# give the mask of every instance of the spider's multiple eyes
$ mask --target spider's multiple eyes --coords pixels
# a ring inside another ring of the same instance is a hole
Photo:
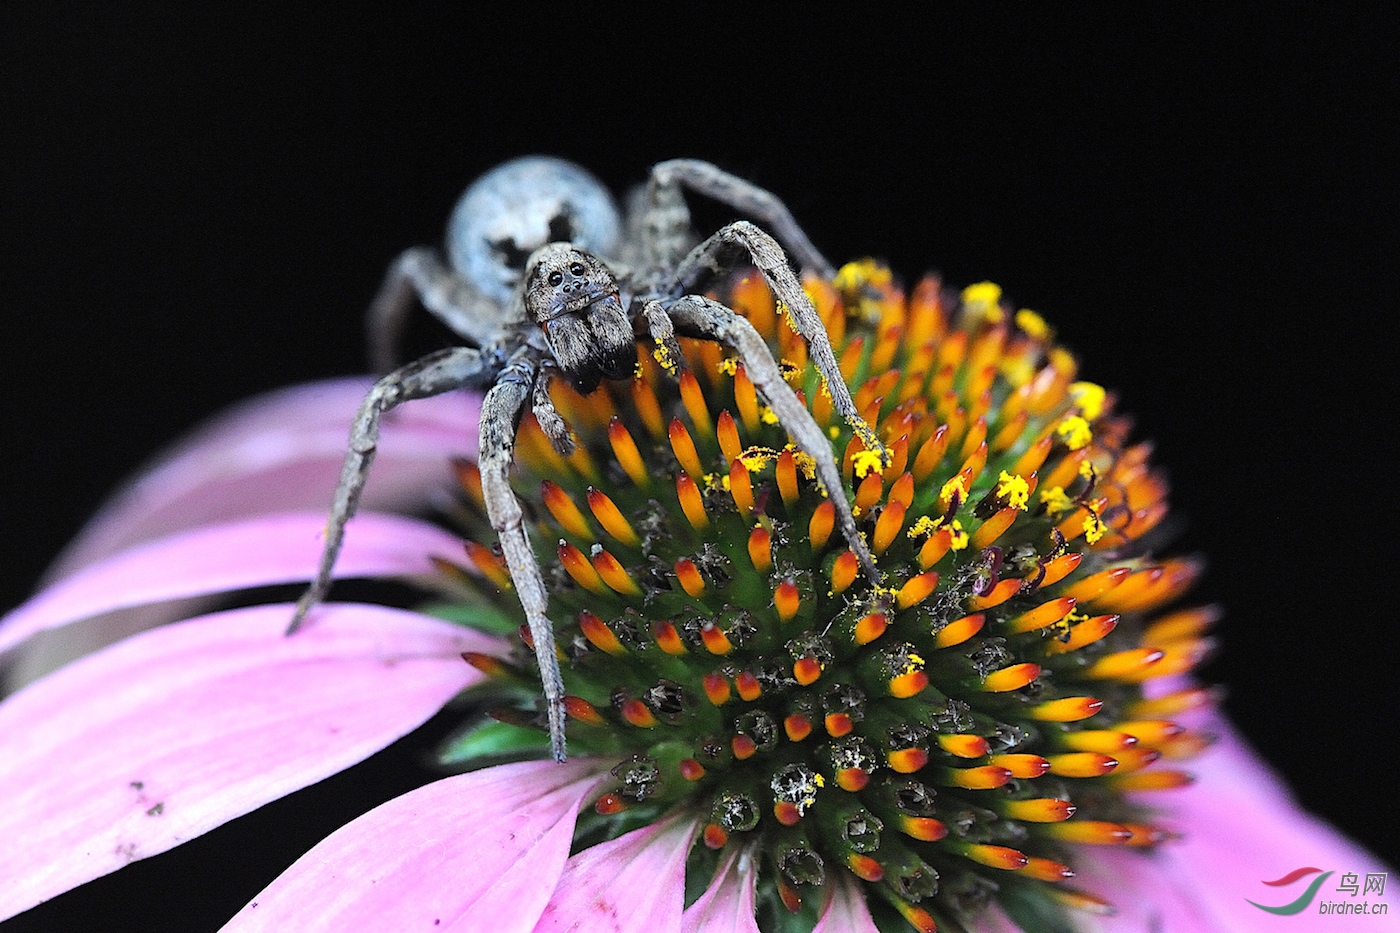
[[[586,272],[585,268],[583,264],[578,262],[572,262],[569,267],[569,272],[576,277],[581,276]],[[559,286],[563,280],[563,273],[557,270],[549,274],[548,281],[551,286]]]

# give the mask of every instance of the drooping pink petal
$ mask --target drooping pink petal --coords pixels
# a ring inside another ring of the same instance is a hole
[[[110,499],[49,570],[45,578],[50,582],[136,544],[208,524],[275,512],[328,509],[337,482],[353,416],[372,382],[366,377],[312,383],[259,396],[214,417],[167,451]],[[416,511],[453,482],[448,459],[454,456],[475,458],[480,398],[469,392],[454,392],[404,405],[384,419],[377,457],[365,490],[362,509],[380,511]]]
[[[224,927],[224,933],[318,929],[345,931],[420,930],[484,930],[525,933],[533,928],[567,860],[578,808],[607,768],[596,760],[574,759],[562,764],[551,761],[503,765],[438,781],[387,802],[327,837],[260,893]]]
[[[51,586],[0,621],[0,653],[16,645],[34,633],[120,608],[267,585],[311,579],[321,554],[324,513],[277,514],[211,526],[140,545],[85,568]],[[351,522],[335,572],[337,577],[401,577],[433,573],[429,555],[454,558],[462,554],[462,540],[427,523],[390,515],[362,513]]]
[[[535,929],[538,933],[564,933],[568,931],[588,931],[592,933],[648,933],[677,930],[683,911],[685,862],[696,827],[695,820],[674,819],[637,829],[618,838],[584,850],[570,858]]]
[[[1160,922],[1168,930],[1254,933],[1258,931],[1335,931],[1343,918],[1349,930],[1388,930],[1394,927],[1393,915],[1322,915],[1318,908],[1322,901],[1366,900],[1335,891],[1343,873],[1387,873],[1393,878],[1394,872],[1327,824],[1300,809],[1283,784],[1223,720],[1217,719],[1208,726],[1221,740],[1188,766],[1198,779],[1190,788],[1142,796],[1144,801],[1162,809],[1163,821],[1184,837],[1151,853],[1097,849],[1076,864],[1085,888],[1116,902],[1120,914],[1099,921],[1099,928],[1113,932],[1142,929],[1141,923]],[[1282,878],[1302,866],[1335,872],[1302,913],[1278,916],[1251,905],[1249,901],[1272,906],[1288,903],[1302,895],[1313,875],[1291,885],[1272,887],[1263,882]]]
[[[748,854],[735,851],[722,864],[705,892],[682,914],[681,933],[759,933],[755,912],[757,870]]]
[[[863,892],[859,889],[856,882],[841,869],[839,875],[830,886],[831,894],[812,933],[880,933],[868,910]]]
[[[499,641],[419,614],[373,606],[339,604],[326,607],[316,624],[289,638],[283,636],[291,606],[263,606],[222,613],[152,630],[76,662],[0,702],[0,879],[0,920],[68,889],[179,844],[233,818],[354,764],[416,728],[479,675],[458,656],[463,650],[500,651]]]

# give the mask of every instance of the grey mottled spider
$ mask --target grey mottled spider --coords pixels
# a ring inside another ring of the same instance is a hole
[[[509,484],[517,423],[528,406],[555,447],[565,454],[574,448],[568,426],[550,402],[548,383],[560,376],[586,394],[606,379],[628,378],[635,368],[638,340],[652,340],[672,372],[682,359],[676,335],[719,341],[732,349],[796,445],[815,460],[817,478],[835,502],[840,529],[872,582],[877,576],[868,545],[857,529],[829,440],[783,378],[768,346],[746,319],[696,291],[740,264],[754,264],[791,315],[839,411],[871,450],[884,450],[853,404],[820,319],[791,268],[780,241],[801,266],[829,279],[833,270],[774,195],[702,161],[676,160],[658,163],[622,221],[606,189],[579,167],[554,158],[528,157],[503,164],[473,183],[455,209],[448,232],[449,267],[429,248],[409,249],[394,264],[368,315],[372,355],[382,371],[392,367],[395,338],[416,299],[470,345],[440,350],[392,371],[374,384],[358,411],[328,523],[318,575],[296,607],[289,635],[327,594],[346,524],[354,513],[374,454],[382,414],[404,402],[464,387],[486,388],[479,430],[479,467],[487,513],[528,621],[541,674],[553,755],[565,758],[563,691],[542,574],[524,527],[522,509]],[[682,189],[704,194],[772,228],[773,236],[746,220],[727,225],[697,245]]]

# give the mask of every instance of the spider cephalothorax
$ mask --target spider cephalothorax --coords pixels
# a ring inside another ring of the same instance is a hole
[[[517,423],[528,408],[560,452],[573,450],[569,427],[550,401],[549,382],[560,375],[582,393],[633,374],[639,342],[651,345],[651,354],[671,377],[685,364],[677,336],[717,342],[727,347],[810,465],[809,474],[832,498],[837,525],[868,579],[878,579],[871,551],[856,524],[829,438],[790,386],[767,343],[744,317],[698,291],[741,264],[757,267],[801,337],[833,405],[866,451],[884,458],[884,448],[855,408],[820,318],[789,264],[789,255],[803,268],[828,279],[835,272],[774,195],[701,161],[675,160],[657,164],[624,221],[605,188],[579,167],[557,159],[531,157],[506,163],[482,177],[463,195],[449,225],[447,266],[432,249],[408,249],[393,265],[369,316],[371,352],[381,370],[393,368],[395,339],[416,299],[467,344],[435,352],[388,373],[371,388],[351,428],[350,444],[328,522],[319,574],[299,603],[288,632],[295,631],[327,592],[347,521],[353,516],[377,445],[380,416],[400,403],[465,387],[485,389],[478,445],[483,499],[514,587],[526,614],[541,674],[554,756],[565,757],[563,691],[543,576],[510,481]],[[772,235],[748,220],[733,222],[701,241],[691,226],[684,187],[713,198],[771,228]]]
[[[611,272],[599,258],[570,244],[555,242],[537,251],[530,259],[525,274],[523,300],[528,317],[539,324],[560,371],[582,393],[592,392],[603,378],[618,379],[631,375],[636,359],[636,338],[619,296],[619,290]]]

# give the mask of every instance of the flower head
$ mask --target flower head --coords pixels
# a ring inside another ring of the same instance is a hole
[[[519,431],[515,488],[532,516],[565,673],[571,761],[549,762],[527,629],[485,519],[474,465],[459,463],[465,543],[419,522],[369,514],[352,523],[340,573],[363,576],[436,573],[453,598],[432,617],[354,604],[328,604],[304,634],[280,638],[288,606],[234,610],[147,632],[53,674],[0,705],[3,735],[32,734],[5,789],[26,794],[4,819],[30,855],[0,869],[18,880],[4,906],[12,913],[335,771],[407,731],[464,688],[488,712],[442,749],[443,764],[469,770],[387,803],[329,837],[240,912],[229,928],[330,926],[557,929],[818,930],[1123,928],[1258,929],[1249,888],[1311,858],[1360,869],[1375,862],[1299,814],[1212,714],[1212,693],[1187,677],[1207,650],[1214,609],[1178,603],[1200,570],[1195,559],[1156,557],[1154,536],[1167,512],[1166,483],[1104,389],[1084,381],[1039,314],[1010,311],[990,282],[951,295],[929,278],[905,296],[887,270],[866,261],[809,285],[859,409],[891,455],[870,451],[839,417],[796,335],[758,277],[733,279],[723,297],[763,333],[839,454],[848,489],[824,490],[737,363],[717,343],[682,342],[687,364],[675,381],[644,351],[635,376],[583,396],[556,382],[553,399],[580,443],[563,457],[528,418]],[[301,579],[313,568],[317,517],[279,512],[194,529],[100,560],[14,613],[0,630],[0,647],[72,618],[159,599]],[[835,525],[831,494],[847,495],[878,562],[879,583],[868,582]],[[1232,853],[1281,832],[1297,834],[1288,866]]]

